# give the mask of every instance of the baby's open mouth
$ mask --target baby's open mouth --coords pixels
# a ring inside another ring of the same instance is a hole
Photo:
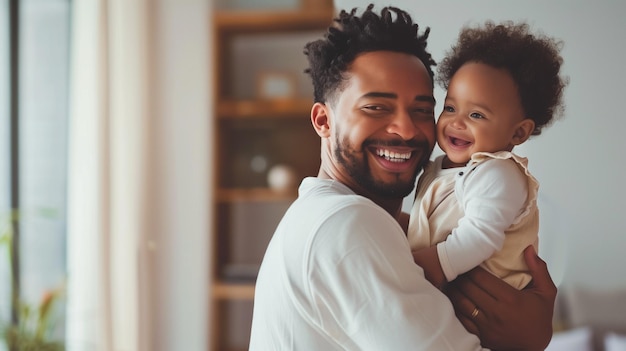
[[[469,141],[453,137],[449,137],[450,143],[456,146],[465,146],[472,143]]]

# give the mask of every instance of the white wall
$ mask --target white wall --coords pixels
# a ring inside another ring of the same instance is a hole
[[[408,11],[422,28],[431,27],[429,47],[436,61],[440,61],[446,51],[455,40],[462,25],[487,20],[526,20],[535,29],[564,40],[564,73],[571,78],[565,93],[566,111],[564,118],[545,130],[543,134],[516,148],[516,152],[529,157],[530,168],[541,183],[539,204],[541,212],[540,254],[548,263],[554,279],[561,285],[580,285],[603,289],[626,287],[626,278],[621,271],[626,265],[626,233],[626,217],[623,202],[626,197],[626,167],[621,163],[625,160],[622,143],[626,137],[626,119],[623,109],[626,75],[626,45],[622,35],[626,32],[626,21],[622,18],[626,10],[626,2],[608,0],[592,2],[562,0],[556,1],[527,0],[517,1],[474,0],[470,3],[450,0],[438,1],[397,0],[393,1],[371,1],[379,9],[389,4]],[[334,0],[338,9],[364,8],[366,3],[360,0]],[[445,93],[437,86],[436,93],[439,110]]]

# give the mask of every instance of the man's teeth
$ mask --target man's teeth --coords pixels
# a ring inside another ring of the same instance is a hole
[[[411,152],[401,153],[391,151],[387,150],[379,149],[376,152],[378,156],[383,157],[388,160],[394,162],[402,162],[408,160],[411,156]]]

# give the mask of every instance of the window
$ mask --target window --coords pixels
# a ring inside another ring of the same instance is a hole
[[[20,298],[27,303],[37,307],[46,292],[62,287],[66,276],[65,251],[66,219],[67,139],[68,109],[70,5],[69,0],[0,0],[0,213],[5,223],[11,208],[18,209],[19,223],[15,236],[17,251],[14,261]],[[5,249],[0,254],[0,316],[4,324],[10,319],[11,298],[9,260]],[[53,339],[62,340],[64,333],[64,307],[57,303],[50,320]]]
[[[9,27],[10,29],[8,0],[0,0],[0,235],[6,231],[6,217],[10,210],[10,135],[9,131],[10,123],[10,72]],[[10,313],[11,309],[10,298],[10,278],[8,260],[8,253],[4,246],[0,248],[0,321],[5,322],[10,320]]]

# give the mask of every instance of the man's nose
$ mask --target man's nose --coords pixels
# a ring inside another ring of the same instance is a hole
[[[393,118],[388,126],[387,131],[389,133],[396,134],[404,140],[409,140],[414,138],[416,134],[419,130],[416,125],[415,121],[411,118],[410,114],[404,111],[397,113]]]

